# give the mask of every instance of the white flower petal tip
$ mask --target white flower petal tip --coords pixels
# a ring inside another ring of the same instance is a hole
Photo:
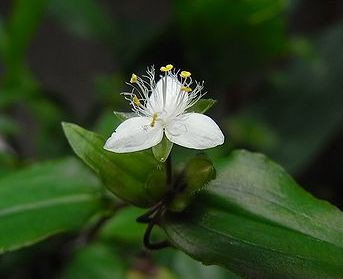
[[[118,153],[125,153],[139,151],[149,148],[158,144],[162,140],[163,134],[163,129],[160,125],[156,125],[151,126],[151,122],[150,118],[146,117],[134,117],[124,121],[118,126],[116,130],[106,142],[104,146],[106,150]]]
[[[128,84],[132,86],[132,91],[122,93],[129,102],[136,116],[128,119],[121,123],[104,145],[104,149],[118,153],[122,153],[133,152],[147,149],[156,145],[162,140],[164,132],[169,140],[174,143],[188,148],[199,149],[205,149],[214,147],[224,143],[224,135],[218,126],[210,117],[197,113],[186,113],[187,109],[193,106],[205,93],[203,93],[203,82],[193,82],[190,71],[178,71],[174,69],[173,65],[169,64],[160,68],[161,74],[159,81],[155,82],[155,71],[153,67],[147,70],[147,75],[141,77],[133,73]]]
[[[197,149],[206,149],[215,147],[223,144],[225,138],[222,132],[216,123],[209,117],[205,115],[197,113],[186,113],[177,119],[167,126],[166,131],[166,135],[169,140],[174,143],[188,148]]]

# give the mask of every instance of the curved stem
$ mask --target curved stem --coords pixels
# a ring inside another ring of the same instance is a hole
[[[137,218],[136,219],[137,222],[142,223],[149,223],[152,219],[151,215],[152,215],[159,210],[159,208],[163,205],[164,201],[164,199],[163,199],[159,201],[159,202],[149,209],[142,215]]]
[[[161,200],[148,210],[142,215],[135,220],[140,223],[147,223],[148,225],[144,234],[143,242],[146,248],[152,250],[164,248],[170,246],[169,242],[167,240],[158,242],[151,242],[151,234],[153,229],[155,225],[159,224],[160,220],[167,208],[167,205],[171,199],[175,190],[175,186],[173,183],[173,176],[171,156],[170,155],[166,161],[166,185],[167,191],[165,195]]]
[[[155,250],[165,248],[170,246],[169,242],[167,240],[156,242],[151,242],[151,234],[154,227],[159,221],[165,210],[165,208],[164,207],[160,207],[157,211],[155,215],[154,215],[149,223],[145,232],[143,241],[146,248],[151,250]]]

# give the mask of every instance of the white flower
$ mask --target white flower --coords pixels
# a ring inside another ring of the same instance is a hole
[[[120,153],[133,152],[147,149],[156,145],[161,142],[164,133],[169,140],[174,143],[188,148],[199,149],[205,149],[214,147],[223,144],[224,140],[224,136],[217,124],[209,117],[199,113],[186,112],[205,94],[201,92],[203,88],[203,83],[195,82],[195,89],[191,89],[192,81],[190,72],[184,71],[172,71],[173,66],[170,64],[160,68],[164,74],[160,76],[160,79],[156,84],[154,68],[148,69],[147,74],[141,78],[133,73],[130,82],[133,87],[132,93],[122,93],[125,97],[129,101],[136,116],[128,119],[121,123],[105,144],[104,148],[110,151]]]

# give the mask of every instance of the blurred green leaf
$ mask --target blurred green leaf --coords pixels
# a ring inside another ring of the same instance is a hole
[[[218,178],[210,183],[206,190],[198,196],[187,210],[180,214],[168,214],[162,224],[171,242],[178,248],[203,263],[221,265],[244,277],[255,278],[339,278],[343,276],[343,213],[327,202],[318,200],[300,188],[292,178],[279,166],[260,154],[256,154],[245,151],[235,151],[222,165],[218,172]]]
[[[49,236],[59,232],[78,229],[93,215],[102,211],[102,192],[98,180],[74,159],[63,160],[36,165],[0,178],[0,252],[10,251],[33,244]]]
[[[173,268],[178,275],[182,278],[187,278],[208,279],[208,278],[215,279],[239,279],[240,277],[220,267],[216,266],[207,266],[200,263],[194,260],[190,257],[181,252],[177,252],[173,260],[172,264]]]
[[[179,278],[169,270],[163,267],[155,267],[153,271],[154,272],[143,272],[138,270],[134,270],[130,271],[129,272],[126,278],[127,279],[181,279]]]
[[[26,53],[26,49],[30,40],[35,32],[40,21],[42,17],[45,6],[46,6],[47,0],[36,0],[32,1],[20,0],[16,0],[13,4],[12,10],[6,27],[8,39],[4,53],[8,74],[6,75],[13,76],[17,76],[19,71],[21,71],[20,67],[23,67],[22,63],[24,59]]]
[[[117,115],[111,110],[107,109],[109,110],[104,110],[102,114],[100,116],[95,125],[94,129],[97,133],[110,136],[118,125],[122,122],[122,120],[118,119]]]
[[[19,127],[18,123],[9,117],[5,115],[0,114],[0,134],[5,135],[11,135],[15,134],[19,131]]]
[[[29,44],[43,17],[45,8],[47,4],[48,0],[34,0],[32,1],[20,0],[13,1],[9,17],[6,23],[0,23],[0,52],[4,65],[4,74],[1,80],[0,93],[1,91],[0,107],[6,107],[14,104],[20,101],[25,101],[26,102],[33,99],[39,95],[39,84],[33,76],[26,64],[26,55]]]
[[[63,118],[63,114],[61,109],[51,101],[48,100],[41,97],[34,99],[27,103],[27,106],[30,111],[37,126],[37,129],[33,141],[37,156],[41,159],[50,159],[56,157],[63,152],[64,144],[64,136],[62,130],[58,129],[59,125]],[[54,142],[54,144],[50,143]]]
[[[292,172],[301,172],[322,149],[322,147],[341,129],[343,122],[343,81],[342,77],[343,67],[343,57],[341,53],[341,46],[343,42],[343,29],[341,24],[328,29],[315,43],[313,47],[313,55],[305,54],[304,58],[293,59],[287,69],[273,75],[270,94],[257,103],[246,109],[251,117],[271,128],[278,140],[271,148],[263,149],[275,160]]]
[[[102,74],[98,74],[94,79],[94,86],[97,99],[105,105],[111,107],[111,108],[115,107],[118,109],[122,107],[127,107],[127,103],[125,99],[120,93],[124,91],[124,87],[125,83],[123,82],[125,79],[120,72],[116,72],[108,75]]]
[[[272,128],[265,123],[259,119],[243,113],[242,115],[238,114],[229,118],[225,123],[226,129],[230,135],[231,143],[236,146],[253,148],[255,150],[260,150],[269,151],[275,148],[279,143],[279,139]]]
[[[76,252],[74,256],[68,264],[66,268],[61,277],[63,279],[115,279],[113,278],[119,279],[124,278],[126,267],[123,262],[123,259],[118,255],[113,247],[109,247],[103,244],[99,243],[94,243],[89,246],[82,248]]]
[[[129,244],[135,244],[133,245],[141,244],[146,227],[146,224],[137,223],[136,218],[144,213],[144,210],[138,208],[132,207],[127,207],[129,208],[124,208],[116,212],[112,219],[107,222],[101,230],[100,234],[100,238],[107,241]]]
[[[303,37],[293,37],[291,41],[290,42],[290,46],[292,53],[296,55],[302,59],[310,59],[308,60],[316,59],[317,55],[316,50],[315,52],[314,46],[311,40],[309,40]]]
[[[285,18],[283,14],[287,6],[287,0],[256,0],[238,1],[216,0],[203,0],[185,1],[179,0],[173,2],[177,26],[177,32],[181,39],[183,52],[188,61],[209,81],[215,72],[215,82],[221,84],[236,81],[241,78],[242,73],[250,73],[267,65],[272,59],[285,53],[288,47],[285,30]]]
[[[189,112],[204,113],[210,109],[217,101],[213,99],[201,99],[197,102],[191,107],[187,110]]]
[[[0,177],[2,177],[4,175],[14,171],[18,165],[18,160],[15,155],[11,151],[7,150],[2,150],[0,146]],[[2,142],[0,137],[0,144],[1,146]]]
[[[8,76],[4,74],[4,79],[2,84],[0,84],[0,91],[1,95],[0,102],[0,108],[5,108],[21,101],[21,102],[30,100],[31,101],[39,95],[39,86],[37,82],[27,70],[19,70],[13,73]]]
[[[3,19],[0,14],[0,58],[2,58],[3,60],[4,57],[8,42],[7,32],[6,32],[4,24]]]
[[[73,33],[84,38],[95,39],[103,42],[117,54],[116,59],[120,64],[128,65],[136,63],[138,55],[142,53],[147,45],[165,28],[166,22],[161,22],[160,19],[156,25],[156,17],[150,17],[142,19],[134,13],[130,13],[126,14],[125,18],[120,17],[116,18],[111,12],[111,8],[116,7],[116,3],[112,3],[101,2],[94,0],[76,0],[72,1],[64,0],[51,0],[50,11],[53,16],[67,29]],[[139,32],[137,32],[137,26],[139,26]],[[128,4],[127,8],[131,8]]]
[[[86,130],[74,124],[68,123],[63,123],[63,129],[68,140],[75,153],[101,178],[106,187],[120,198],[131,203],[141,207],[149,207],[156,203],[162,196],[166,190],[163,186],[165,179],[164,167],[157,162],[154,158],[151,151],[146,151],[122,154],[115,153],[104,150],[105,139],[94,133]]]
[[[145,212],[145,210],[135,207],[126,207],[117,211],[115,215],[102,227],[98,237],[103,241],[110,243],[110,245],[123,246],[125,247],[125,251],[128,247],[132,248],[136,252],[141,249],[144,233],[146,229],[146,224],[139,223],[135,220]],[[157,228],[152,231],[152,239],[162,239],[164,235],[163,231]]]
[[[112,38],[113,28],[113,23],[105,7],[97,1],[91,0],[75,0],[71,1],[65,0],[50,0],[49,11],[64,25],[73,32],[82,37],[102,39],[106,40]]]

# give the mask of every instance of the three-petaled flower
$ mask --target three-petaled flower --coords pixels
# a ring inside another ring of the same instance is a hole
[[[129,101],[136,116],[128,119],[121,123],[105,144],[104,148],[110,151],[120,153],[133,152],[147,149],[156,145],[161,142],[164,134],[171,142],[188,148],[199,149],[205,149],[214,147],[223,144],[224,140],[224,136],[217,124],[209,117],[200,113],[190,112],[186,112],[206,93],[202,93],[203,83],[195,82],[194,90],[191,87],[193,83],[190,72],[186,71],[173,71],[173,66],[169,64],[160,68],[162,74],[159,81],[156,84],[155,77],[155,71],[153,67],[147,70],[147,75],[140,77],[133,73],[130,80],[133,90],[129,93],[122,93],[125,97]]]

